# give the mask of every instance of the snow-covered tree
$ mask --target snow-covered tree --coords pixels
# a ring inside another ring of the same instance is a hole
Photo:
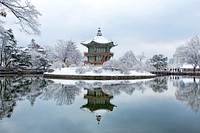
[[[18,55],[21,55],[21,57],[19,56],[14,56],[15,58],[17,57],[17,59],[13,59],[14,61],[18,60],[17,61],[21,60],[19,58],[23,57],[27,57],[27,59],[25,59],[27,63],[25,64],[32,64],[25,67],[27,69],[42,69],[46,70],[50,65],[51,67],[51,64],[48,59],[46,55],[46,53],[45,49],[36,43],[34,39],[32,39],[30,45],[29,43],[28,47],[22,48],[19,50],[18,51]]]
[[[141,55],[137,55],[136,58],[140,61],[141,61],[147,57],[145,56],[144,52],[142,52]]]
[[[193,38],[188,42],[186,42],[186,45],[181,46],[176,49],[176,55],[184,62],[190,64],[194,67],[194,72],[197,66],[200,66],[200,41],[198,36],[196,36]]]
[[[106,70],[112,70],[112,71],[116,70],[120,70],[121,68],[120,61],[113,59],[111,59],[107,61],[103,64],[102,68]]]
[[[132,70],[141,71],[145,70],[144,64],[140,61],[138,61],[132,51],[130,51],[126,52],[119,60],[110,59],[112,60],[106,61],[103,65],[103,69],[111,70],[114,71],[112,70],[117,70],[121,72],[122,73],[126,73],[126,74],[130,72]]]
[[[46,55],[41,53],[37,51],[29,51],[28,53],[30,56],[31,57],[30,61],[32,65],[32,69],[41,69],[45,70],[51,66],[51,64],[47,58],[46,59]]]
[[[55,52],[54,47],[48,45],[44,45],[45,52],[47,59],[48,59],[53,62],[53,61],[57,61],[55,60],[56,56]]]
[[[135,63],[136,65],[138,61],[132,51],[129,51],[127,52],[119,59],[122,64],[128,66],[130,69],[134,67],[135,65]]]
[[[30,46],[28,49],[24,48],[16,48],[14,49],[15,51],[11,53],[9,61],[7,65],[5,66],[8,68],[12,68],[16,70],[19,69],[37,69],[35,70],[41,69],[45,70],[51,66],[51,64],[47,58],[46,59],[46,54],[43,52],[41,52],[34,48],[30,48]]]
[[[3,32],[0,33],[0,40],[1,44],[0,49],[0,65],[3,66],[7,66],[8,63],[10,59],[11,59],[13,54],[16,54],[16,49],[17,41],[16,41],[13,33],[11,29],[7,30]]]
[[[19,70],[21,70],[29,68],[33,67],[32,66],[32,64],[30,60],[31,60],[31,56],[26,52],[19,49],[16,49],[16,53],[12,54],[12,57],[9,61],[7,65],[7,68],[11,68],[17,70],[21,69]]]
[[[1,11],[7,12],[7,14],[10,13],[14,15],[18,20],[18,24],[21,26],[21,30],[25,31],[27,33],[32,34],[36,34],[36,35],[40,34],[40,33],[39,29],[38,29],[40,25],[38,21],[38,18],[41,14],[36,10],[34,5],[33,5],[27,0],[21,1],[23,0],[1,0],[0,3],[0,7]]]
[[[82,62],[83,58],[81,53],[77,48],[74,42],[70,40],[70,41],[59,40],[56,45],[55,48],[55,53],[56,59],[61,60],[67,65],[65,66],[69,66],[73,64],[78,65]]]
[[[161,54],[157,55],[155,55],[150,59],[150,63],[152,67],[153,66],[156,70],[162,70],[166,68],[167,66],[167,62],[168,58]]]
[[[121,65],[121,71],[125,73],[127,73],[131,70],[133,70],[140,71],[145,69],[143,68],[144,66],[142,62],[137,60],[135,56],[132,51],[130,51],[126,52],[119,60]]]

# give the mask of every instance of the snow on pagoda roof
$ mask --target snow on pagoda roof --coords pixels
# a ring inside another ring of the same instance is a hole
[[[111,43],[112,41],[105,38],[106,37],[100,36],[95,36],[94,39],[87,41],[82,42],[82,44],[88,44],[92,42],[92,41],[98,43],[102,44]]]
[[[97,35],[91,40],[87,41],[84,41],[80,43],[86,45],[92,42],[95,42],[101,44],[113,43],[113,41],[106,38],[102,35],[100,28],[99,27]]]

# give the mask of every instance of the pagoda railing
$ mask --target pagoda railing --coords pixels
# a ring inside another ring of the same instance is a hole
[[[115,54],[111,52],[112,53],[92,53],[84,52],[84,55],[87,56],[97,56],[106,55],[104,54],[112,56]]]

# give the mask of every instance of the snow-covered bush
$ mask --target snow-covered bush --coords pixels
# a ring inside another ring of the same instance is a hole
[[[96,67],[95,65],[83,65],[85,66],[81,66],[84,67],[86,70],[86,72],[90,72],[94,70]]]
[[[96,67],[93,65],[88,65],[84,66],[80,66],[74,71],[79,74],[83,74],[87,72],[93,72],[98,74],[103,72],[101,71],[103,71],[101,67]]]
[[[86,68],[82,67],[78,67],[75,72],[79,74],[83,74],[86,73]]]
[[[102,68],[94,68],[93,71],[94,73],[98,74],[102,73],[103,69],[102,71]]]

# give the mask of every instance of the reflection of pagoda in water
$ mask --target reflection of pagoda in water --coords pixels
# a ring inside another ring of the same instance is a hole
[[[85,88],[85,90],[88,92],[84,95],[84,99],[87,99],[88,100],[87,104],[84,105],[80,108],[87,110],[87,108],[90,112],[95,113],[97,121],[98,121],[98,125],[100,121],[103,113],[113,111],[113,108],[116,107],[116,106],[110,103],[110,100],[114,97],[103,92],[102,88],[98,88],[90,89]]]

